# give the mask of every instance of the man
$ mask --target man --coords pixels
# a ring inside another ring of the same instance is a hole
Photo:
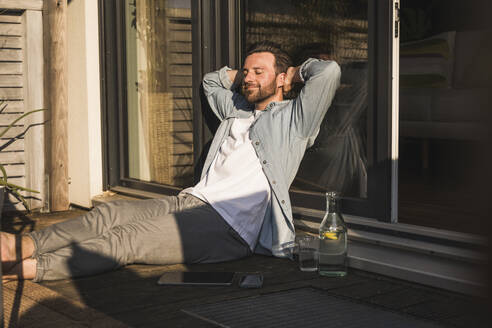
[[[225,67],[204,77],[203,83],[205,94],[213,111],[221,121],[206,159],[200,182],[195,186],[184,190],[177,196],[168,196],[158,199],[113,202],[99,206],[81,217],[51,226],[43,230],[26,234],[20,238],[20,249],[16,249],[14,235],[2,233],[2,258],[5,277],[13,279],[20,278],[37,281],[58,279],[95,274],[133,263],[158,264],[185,263],[208,263],[238,259],[250,255],[254,252],[282,257],[288,257],[295,235],[288,191],[306,149],[312,144],[319,130],[320,123],[332,100],[340,81],[340,68],[335,62],[310,59],[298,67],[291,67],[288,55],[271,42],[263,42],[253,45],[248,52],[241,73]],[[297,99],[284,101],[283,96],[296,81],[305,84]],[[242,95],[233,91],[239,84],[242,90]]]

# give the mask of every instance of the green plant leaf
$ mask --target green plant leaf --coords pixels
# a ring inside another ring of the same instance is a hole
[[[12,122],[1,132],[0,133],[0,137],[1,137],[11,128],[19,121],[25,117],[36,112],[44,111],[47,109],[38,109],[36,110],[35,110],[25,113],[16,119]]]
[[[5,101],[1,101],[0,104],[0,108],[1,106],[0,110],[0,114],[5,110],[8,104],[5,103]]]
[[[0,182],[1,183],[5,185],[7,183],[7,179],[8,177],[5,169],[3,165],[1,163],[0,165],[0,169],[2,173],[3,177],[3,178]]]
[[[13,194],[16,198],[20,200],[27,211],[30,212],[29,206],[24,196],[19,191],[24,191],[34,193],[39,193],[39,191],[16,185],[8,182],[8,176],[4,166],[0,162],[0,170],[3,177],[0,177],[0,185],[3,185],[9,193]],[[38,109],[27,112],[23,114],[12,122],[5,128],[0,132],[0,137],[4,136],[8,130],[9,130],[18,122],[25,117],[34,113],[47,110],[45,109]],[[0,115],[4,111],[8,104],[1,100],[0,105]],[[14,137],[9,140],[15,139]]]

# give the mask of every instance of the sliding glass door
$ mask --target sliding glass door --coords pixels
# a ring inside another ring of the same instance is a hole
[[[391,222],[391,162],[390,145],[392,89],[391,80],[391,1],[359,0],[275,0],[269,1],[247,0],[240,1],[198,0],[152,0],[146,1],[116,0],[100,1],[103,79],[105,136],[106,188],[115,189],[123,187],[172,194],[198,181],[202,161],[217,124],[208,112],[200,91],[201,79],[205,73],[225,65],[239,67],[248,46],[257,41],[269,39],[278,43],[289,52],[297,65],[309,57],[336,60],[342,68],[342,84],[324,121],[315,144],[307,152],[291,189],[294,206],[321,209],[325,208],[324,191],[339,190],[344,198],[343,209],[347,213]]]
[[[399,222],[482,234],[485,221],[486,160],[484,161],[487,108],[491,96],[484,90],[488,74],[486,70],[491,36],[482,28],[479,1],[403,1],[398,32],[392,27],[395,16],[393,1],[363,0],[246,0],[240,1],[192,0],[104,1],[100,0],[103,108],[104,159],[106,164],[105,185],[108,190],[123,187],[161,193],[174,193],[196,182],[200,174],[200,165],[217,123],[207,118],[207,109],[200,92],[200,81],[205,73],[225,65],[239,67],[248,46],[257,41],[270,40],[277,42],[290,53],[297,65],[309,57],[337,60],[342,69],[342,84],[323,122],[314,145],[307,151],[291,190],[292,203],[296,207],[325,210],[324,191],[335,190],[342,192],[344,213],[389,222]],[[399,121],[395,121],[393,76],[393,45],[396,32],[400,41]]]
[[[102,64],[104,75],[106,139],[106,187],[111,188],[125,187],[158,192],[173,192],[193,183],[194,151],[193,142],[193,90],[192,76],[193,68],[191,0],[116,0],[100,2],[102,29],[102,46],[104,57]]]
[[[321,126],[320,132],[315,144],[307,151],[293,186],[293,190],[305,190],[319,192],[330,190],[338,190],[348,197],[367,198],[367,146],[368,72],[368,30],[367,1],[266,1],[251,0],[247,1],[245,38],[247,47],[254,42],[266,39],[277,42],[293,57],[294,65],[298,66],[309,57],[334,60],[342,67],[342,84],[332,105]],[[292,97],[299,91],[293,92]]]
[[[302,1],[286,0],[263,1],[259,0],[246,0],[244,8],[244,49],[256,41],[269,40],[279,43],[292,57],[295,65],[299,65],[309,57],[334,60],[342,67],[341,85],[331,106],[321,125],[319,134],[313,146],[307,150],[291,189],[294,206],[325,209],[324,191],[340,191],[343,197],[344,212],[389,221],[389,155],[386,147],[388,143],[387,130],[377,129],[377,124],[388,121],[391,98],[376,98],[376,94],[390,96],[391,89],[384,66],[390,59],[388,51],[390,32],[383,27],[390,23],[376,20],[377,14],[390,10],[389,4],[384,5],[380,2],[367,0],[306,0]],[[298,89],[289,96],[295,97]],[[378,62],[376,52],[380,57]]]
[[[127,165],[125,174],[129,179],[181,187],[190,185],[193,178],[193,157],[192,84],[191,80],[192,70],[191,18],[190,0],[173,1],[165,0],[139,1],[128,0],[124,2],[125,15],[126,73],[126,116],[124,120],[127,130],[125,152]]]
[[[476,234],[486,234],[489,218],[486,214],[489,170],[486,158],[491,151],[485,140],[489,127],[486,122],[490,116],[490,93],[487,88],[490,77],[490,59],[492,34],[484,28],[488,17],[484,8],[485,1],[464,1],[454,0],[430,1],[408,0],[401,3],[400,87],[399,192],[399,222]]]

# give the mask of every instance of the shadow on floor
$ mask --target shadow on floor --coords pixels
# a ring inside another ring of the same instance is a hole
[[[351,270],[345,279],[322,279],[315,273],[300,272],[296,264],[291,261],[260,256],[254,257],[232,262],[189,266],[177,265],[163,266],[133,265],[124,269],[89,277],[55,281],[48,281],[38,284],[28,281],[21,283],[9,283],[4,289],[5,305],[11,307],[6,310],[6,327],[65,327],[102,326],[117,327],[134,326],[157,327],[214,327],[214,325],[183,313],[181,309],[202,304],[209,304],[226,300],[237,299],[305,287],[313,287],[335,296],[344,297],[417,318],[428,319],[445,327],[489,327],[487,307],[482,300],[356,270]],[[178,270],[207,271],[261,271],[265,278],[264,288],[257,290],[246,290],[237,288],[237,278],[233,287],[204,287],[198,288],[157,286],[156,281],[163,272]],[[52,216],[47,220],[30,217],[36,229],[62,219],[60,216]],[[95,258],[97,262],[110,260],[90,254],[85,254]],[[29,224],[15,226],[30,229]],[[77,248],[74,252],[85,252]]]

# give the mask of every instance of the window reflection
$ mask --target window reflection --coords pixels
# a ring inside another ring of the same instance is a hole
[[[190,0],[149,0],[143,1],[125,0],[126,30],[127,116],[128,142],[127,149],[128,177],[140,180],[175,186],[188,186],[193,182],[192,106],[192,90],[191,17]]]
[[[486,168],[482,160],[486,130],[487,103],[489,95],[486,89],[491,48],[492,34],[479,25],[484,22],[480,18],[481,1],[416,1],[402,1],[401,20],[400,66],[400,149],[399,172],[399,222],[416,224],[463,232],[484,233],[486,221],[485,212],[486,201],[482,192]]]
[[[329,190],[341,191],[343,196],[358,197],[367,197],[367,155],[366,150],[368,93],[367,89],[368,35],[367,0],[305,0],[301,1],[287,0],[264,1],[258,0],[248,0],[246,6],[245,40],[247,49],[252,43],[263,40],[270,40],[278,43],[290,53],[297,66],[310,57],[336,60],[342,68],[342,77],[341,86],[330,109],[322,122],[319,134],[313,146],[307,150],[292,188],[307,191],[323,192]]]

